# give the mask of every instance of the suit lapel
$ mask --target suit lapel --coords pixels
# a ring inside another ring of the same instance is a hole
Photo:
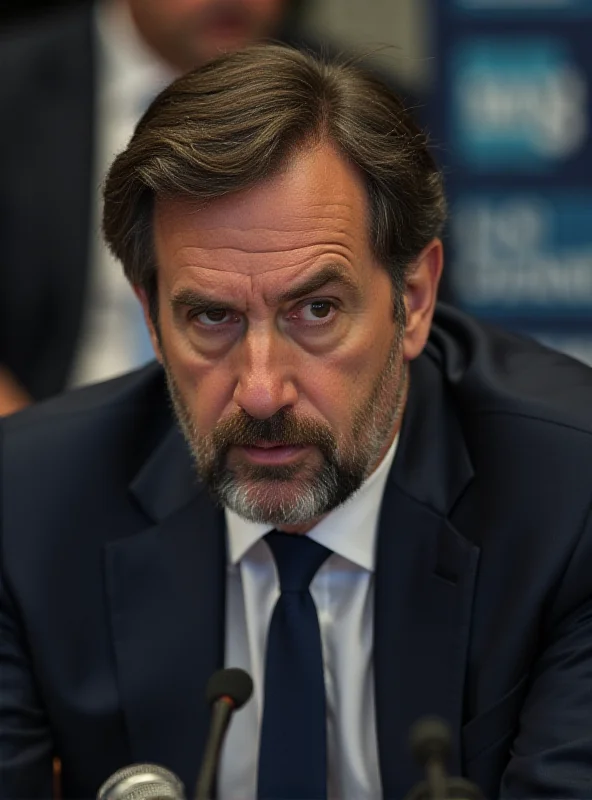
[[[189,455],[180,435],[176,430],[168,435],[134,482],[132,491],[137,500],[156,523],[140,534],[110,543],[105,552],[106,577],[119,686],[133,760],[161,763],[174,771],[190,790],[194,784],[207,733],[209,715],[204,696],[206,683],[212,672],[223,665],[225,548],[223,517],[196,484]]]
[[[447,517],[473,475],[459,422],[447,398],[440,371],[426,355],[412,364],[410,392],[398,450],[384,496],[378,537],[375,606],[375,670],[378,741],[384,797],[402,797],[422,775],[414,765],[409,748],[409,727],[422,715],[442,716],[452,728],[455,754],[449,765],[453,772],[460,773],[458,747],[462,721],[463,689],[467,655],[472,600],[479,550],[456,531]]]

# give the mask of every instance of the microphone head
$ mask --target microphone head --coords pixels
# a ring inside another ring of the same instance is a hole
[[[449,727],[445,721],[436,717],[427,717],[419,720],[411,727],[410,740],[411,750],[416,760],[424,767],[431,758],[436,757],[442,760],[446,760],[450,754],[451,744],[451,736]]]
[[[211,705],[215,702],[223,697],[228,697],[232,700],[234,707],[234,711],[240,708],[250,699],[253,688],[253,683],[249,674],[244,670],[237,668],[227,668],[219,670],[212,675],[209,680],[206,689],[206,701]]]
[[[158,765],[148,764],[136,764],[119,770],[103,783],[97,794],[97,800],[185,800],[184,786],[174,773]]]

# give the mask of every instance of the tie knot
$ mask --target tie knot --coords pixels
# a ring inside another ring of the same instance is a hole
[[[270,548],[274,557],[278,571],[281,591],[298,592],[306,592],[314,576],[320,567],[331,553],[329,549],[311,539],[307,535],[295,534],[290,534],[274,531],[264,537]]]

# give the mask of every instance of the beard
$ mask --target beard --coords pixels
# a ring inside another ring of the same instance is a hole
[[[368,397],[353,410],[349,435],[337,438],[328,425],[310,416],[298,414],[291,409],[281,409],[268,419],[257,419],[240,410],[220,422],[207,434],[199,430],[166,360],[163,361],[169,392],[177,420],[193,456],[199,476],[218,505],[230,509],[245,519],[274,526],[306,524],[326,514],[353,495],[373,470],[381,453],[391,438],[395,424],[400,414],[406,392],[407,372],[403,359],[401,337],[397,335],[391,346],[385,366],[381,369]],[[242,462],[229,464],[229,453],[232,447],[256,446],[264,442],[277,445],[313,446],[319,455],[315,463],[299,463],[284,465],[256,465]]]

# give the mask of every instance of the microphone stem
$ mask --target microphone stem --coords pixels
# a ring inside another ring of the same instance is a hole
[[[211,800],[215,781],[221,747],[234,708],[232,703],[227,699],[222,698],[213,704],[209,735],[205,749],[200,772],[196,786],[195,800]]]

